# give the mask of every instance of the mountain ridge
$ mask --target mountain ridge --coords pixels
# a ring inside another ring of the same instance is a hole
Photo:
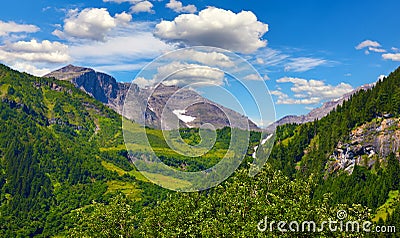
[[[192,90],[183,90],[179,87],[173,86],[158,85],[157,88],[140,88],[137,84],[117,82],[115,78],[105,73],[97,72],[93,69],[84,67],[75,66],[70,64],[43,76],[72,82],[77,87],[109,107],[121,115],[123,114],[124,103],[129,90],[130,102],[135,104],[129,107],[132,111],[123,115],[136,114],[133,116],[137,117],[136,113],[141,113],[137,109],[148,99],[148,104],[145,113],[145,120],[143,123],[149,126],[157,128],[161,128],[161,121],[163,110],[171,96],[178,92],[182,98],[181,102],[177,99],[173,105],[167,104],[173,108],[168,108],[172,117],[178,117],[181,126],[186,127],[199,127],[205,123],[211,123],[217,128],[221,128],[232,125],[228,119],[229,116],[233,121],[243,121],[244,116],[237,112],[209,100]],[[242,129],[260,130],[256,124],[246,117],[248,121],[248,129],[246,123],[238,123],[235,127]],[[182,120],[182,116],[172,112],[185,110],[184,116],[194,118],[189,123]],[[181,108],[183,99],[194,103],[186,108]],[[211,110],[217,108],[224,113]],[[205,112],[199,115],[199,111]]]
[[[304,115],[289,115],[285,116],[268,126],[266,130],[272,130],[278,126],[286,124],[302,124],[313,121],[317,119],[319,120],[328,114],[338,106],[343,104],[344,101],[348,100],[351,96],[355,94],[361,90],[365,91],[370,89],[375,86],[376,82],[375,83],[365,84],[355,89],[348,93],[347,93],[336,99],[325,102],[319,107],[315,108],[308,113]]]
[[[69,81],[73,83],[76,87],[82,90],[101,102],[105,104],[115,111],[120,114],[122,113],[122,107],[125,97],[125,93],[129,90],[129,85],[125,83],[121,83],[117,82],[115,78],[105,73],[97,72],[93,69],[84,67],[79,67],[70,64],[64,67],[45,75],[44,77],[53,77],[60,80]]]

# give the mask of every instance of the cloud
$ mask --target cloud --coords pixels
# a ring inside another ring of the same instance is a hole
[[[132,82],[138,85],[140,87],[144,88],[152,86],[157,82],[153,79],[146,79],[143,77],[136,77],[134,81]]]
[[[138,63],[125,63],[113,65],[112,64],[97,66],[91,67],[94,69],[99,72],[109,72],[128,71],[134,71],[142,69],[148,62],[140,62]]]
[[[133,4],[134,4],[141,1],[142,0],[103,0],[103,2],[112,2],[120,4],[121,3],[127,2]]]
[[[117,14],[113,17],[109,14],[108,10],[104,8],[87,8],[79,12],[75,9],[76,10],[70,10],[67,17],[64,21],[63,31],[56,30],[52,33],[60,38],[66,38],[71,37],[81,39],[86,39],[100,41],[105,41],[107,33],[118,26],[125,25],[131,21],[132,17],[128,14],[124,12],[119,14]]]
[[[396,61],[400,61],[400,53],[386,53],[388,54],[383,54],[382,57],[383,59],[388,60]]]
[[[53,42],[46,40],[39,42],[34,39],[30,41],[18,41],[13,43],[9,42],[6,43],[0,47],[0,61],[19,71],[26,72],[38,76],[42,76],[51,71],[50,68],[69,62],[71,58],[68,51],[68,46],[65,45],[59,42]]]
[[[38,68],[35,66],[29,63],[23,62],[17,62],[14,64],[10,65],[10,67],[21,72],[25,72],[36,76],[43,76],[51,72],[51,69],[47,68]]]
[[[131,22],[122,28],[118,27],[111,30],[108,34],[107,41],[90,41],[86,40],[80,41],[72,41],[67,43],[68,45],[58,42],[53,42],[45,40],[41,42],[36,40],[14,42],[0,47],[0,61],[12,66],[18,64],[18,69],[20,69],[36,75],[49,69],[53,69],[61,66],[67,63],[72,63],[78,65],[86,65],[90,64],[91,67],[104,71],[113,72],[121,70],[126,71],[132,71],[139,70],[150,61],[163,53],[175,49],[174,47],[155,37],[151,31],[156,23],[152,22]],[[31,69],[25,65],[32,65]]]
[[[376,48],[372,47],[368,47],[368,50],[374,52],[379,53],[383,53],[387,51],[384,49]]]
[[[67,62],[71,59],[68,53],[68,46],[58,42],[51,42],[47,40],[40,42],[34,40],[29,41],[20,41],[13,43],[7,43],[0,47],[0,54],[1,52],[0,60],[12,64],[15,62],[20,61],[42,62],[49,63],[63,63]]]
[[[205,52],[199,51],[192,49],[184,49],[179,51],[179,54],[173,54],[174,59],[177,60],[184,60],[188,61],[189,60],[194,61],[198,63],[205,64],[209,66],[214,66],[227,68],[234,67],[235,63],[226,55],[222,53],[218,52]]]
[[[195,5],[191,5],[183,6],[182,2],[174,0],[170,0],[170,2],[166,4],[166,7],[173,10],[174,11],[178,13],[193,13],[197,12],[197,9]]]
[[[263,78],[257,74],[250,74],[246,76],[242,79],[247,80],[258,81],[262,81],[266,79],[264,78]]]
[[[365,49],[364,52],[365,55],[369,55],[372,52],[379,53],[383,53],[387,52],[386,50],[381,48],[381,44],[378,42],[377,41],[365,40],[355,47],[358,50]]]
[[[257,64],[260,64],[268,66],[275,66],[284,63],[289,57],[289,55],[283,54],[281,51],[269,48],[265,48],[263,49],[258,51],[254,62]]]
[[[300,72],[304,72],[312,69],[318,66],[323,65],[328,63],[328,61],[323,59],[314,58],[304,57],[300,57],[298,58],[293,58],[289,59],[291,62],[285,64],[284,70],[287,71]]]
[[[181,63],[176,61],[169,64],[161,66],[157,68],[157,72],[152,79],[136,78],[133,82],[142,87],[150,86],[156,83],[161,82],[165,85],[187,86],[188,85],[196,86],[201,85],[224,85],[225,73],[219,69],[207,66],[195,64]]]
[[[153,36],[149,29],[155,24],[153,23],[144,23],[132,22],[121,31],[116,31],[110,33],[106,42],[99,41],[93,42],[80,42],[72,44],[69,48],[70,53],[76,63],[82,63],[90,62],[95,65],[106,65],[109,67],[120,67],[117,65],[123,65],[135,63],[139,60],[145,61],[145,60],[149,61],[163,53],[175,49],[170,45]]]
[[[153,9],[152,11],[153,5],[151,2],[147,1],[142,1],[135,4],[130,8],[131,12],[135,13],[146,12],[150,13],[154,13]]]
[[[158,68],[158,72],[156,78],[160,80],[163,80],[163,84],[167,85],[171,85],[184,86],[191,84],[201,84],[206,85],[210,84],[215,85],[223,85],[225,76],[224,72],[217,68],[195,64],[189,64],[177,62],[173,62],[162,66]]]
[[[352,86],[345,83],[341,83],[335,86],[327,84],[323,81],[313,79],[309,80],[298,78],[285,77],[277,80],[278,83],[292,83],[291,91],[294,93],[294,98],[291,98],[286,94],[280,91],[272,91],[271,94],[277,96],[277,104],[316,104],[321,102],[327,100],[338,98],[347,93],[353,90]]]
[[[164,20],[157,24],[154,34],[161,39],[170,42],[177,42],[186,45],[198,45],[213,46],[244,53],[251,53],[260,48],[265,47],[267,42],[261,38],[268,30],[268,25],[258,21],[256,16],[250,11],[242,11],[236,14],[231,11],[212,7],[210,7],[199,12],[198,15],[194,14],[182,14],[178,16],[172,21],[168,21]]]
[[[256,63],[259,64],[263,64],[266,62],[261,58],[256,58]]]
[[[117,14],[119,13],[115,14],[115,19],[117,24],[125,25],[125,24],[129,23],[132,19],[132,15],[129,14],[125,12],[121,12],[123,13]]]
[[[277,90],[273,90],[275,91],[271,91],[270,93],[278,98],[276,102],[276,104],[316,104],[320,102],[320,99],[315,97],[311,98],[295,99],[289,97],[289,95]]]
[[[381,47],[380,43],[376,42],[378,41],[365,40],[355,47],[358,50],[360,50],[367,47],[372,47],[377,48]]]
[[[398,48],[394,47],[392,47],[391,50],[395,52],[399,52],[400,50]]]
[[[19,24],[12,21],[7,22],[1,21],[0,22],[0,36],[6,36],[10,34],[11,33],[33,33],[39,31],[39,27],[35,26],[36,25],[24,24]]]
[[[132,5],[130,9],[131,13],[136,13],[145,12],[154,13],[153,9],[152,11],[153,5],[150,1],[144,0],[103,0],[103,2],[111,2],[120,4],[123,3],[129,3]]]
[[[13,43],[7,43],[6,46],[8,51],[22,52],[35,53],[42,53],[47,52],[45,53],[58,52],[66,52],[68,47],[65,45],[59,42],[51,42],[47,40],[43,40],[42,42],[38,42],[37,40],[33,39],[30,41],[20,41]]]

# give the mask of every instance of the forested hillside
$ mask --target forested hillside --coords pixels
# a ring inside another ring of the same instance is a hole
[[[400,173],[398,141],[400,109],[400,69],[397,69],[387,77],[377,82],[375,87],[366,91],[361,90],[355,94],[325,117],[320,120],[300,125],[285,125],[277,128],[277,140],[269,161],[273,168],[281,170],[288,177],[302,180],[312,175],[316,176],[317,185],[313,195],[315,201],[321,199],[325,193],[332,193],[332,203],[341,203],[352,204],[357,203],[370,207],[374,214],[389,198],[389,192],[399,190]],[[342,170],[334,171],[332,164],[340,162],[336,153],[341,150],[344,155],[347,149],[350,153],[348,161],[353,162],[353,168],[347,171]],[[387,213],[391,214],[395,210],[393,206],[399,206],[400,200],[397,196],[396,201]],[[398,218],[400,209],[394,212]],[[366,150],[376,151],[372,153]]]
[[[277,128],[275,146],[267,163],[262,171],[253,178],[248,176],[252,150],[260,136],[260,132],[252,132],[248,152],[242,165],[229,179],[218,186],[202,192],[186,193],[169,192],[149,182],[130,164],[123,140],[120,116],[78,89],[68,82],[49,78],[40,78],[17,72],[0,64],[0,237],[52,236],[89,237],[213,237],[315,236],[310,233],[283,233],[277,230],[261,232],[257,227],[266,216],[271,221],[314,221],[318,223],[337,218],[336,211],[345,210],[350,221],[368,221],[400,227],[399,188],[400,168],[397,151],[390,148],[387,156],[377,154],[371,157],[371,166],[355,165],[351,173],[339,169],[329,173],[329,160],[342,143],[352,145],[353,131],[369,123],[381,123],[385,117],[400,118],[400,68],[368,91],[360,91],[321,120],[299,125],[289,124]],[[161,131],[147,128],[151,145],[164,162],[181,170],[195,171],[210,167],[218,161],[218,155],[223,153],[229,142],[230,127],[217,130],[218,142],[209,155],[189,159],[181,157],[169,149],[163,140]],[[198,129],[192,128],[179,131],[186,143],[195,144],[199,141]],[[346,233],[324,230],[317,235],[328,237],[336,236],[357,237],[368,235],[364,233]],[[395,133],[398,129],[396,125],[387,129],[387,133]],[[137,153],[147,153],[139,143]],[[175,180],[177,184],[183,181]]]
[[[0,172],[0,237],[30,236],[39,235],[46,237],[61,233],[73,223],[70,217],[71,211],[89,204],[93,201],[107,201],[118,190],[124,190],[141,203],[152,203],[165,192],[148,182],[136,181],[132,167],[125,156],[123,147],[109,151],[99,148],[112,148],[123,143],[121,131],[121,117],[68,82],[45,78],[39,78],[14,71],[5,66],[0,65]],[[122,176],[112,170],[114,163],[129,172]]]

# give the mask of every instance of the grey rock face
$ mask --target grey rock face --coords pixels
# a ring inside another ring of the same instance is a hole
[[[74,85],[90,95],[101,102],[105,104],[117,112],[121,113],[125,94],[129,88],[127,84],[119,83],[111,76],[103,73],[95,72],[93,69],[69,65],[58,70],[54,71],[49,74],[45,75],[45,77],[53,77],[60,80],[66,80],[71,81]]]
[[[351,174],[353,171],[355,165],[364,166],[370,169],[376,162],[376,161],[387,157],[391,152],[395,153],[396,157],[400,156],[399,152],[400,144],[400,119],[391,117],[389,118],[380,118],[378,117],[372,121],[364,124],[351,131],[348,141],[338,143],[333,153],[329,158],[327,163],[326,176],[339,170],[343,170]]]

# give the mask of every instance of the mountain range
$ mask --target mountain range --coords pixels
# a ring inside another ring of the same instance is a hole
[[[179,120],[179,126],[188,128],[199,127],[206,123],[210,123],[216,128],[222,128],[228,126],[244,129],[259,130],[256,124],[239,113],[209,100],[203,97],[195,91],[174,86],[167,86],[160,84],[152,88],[140,88],[137,84],[117,82],[115,78],[104,73],[98,72],[89,68],[67,65],[44,76],[72,82],[77,87],[120,114],[132,119],[140,120],[141,106],[146,105],[143,123],[150,127],[161,128],[163,115],[167,115],[168,120]],[[123,113],[125,100],[128,94],[129,91],[129,104]]]
[[[227,113],[232,120],[242,122],[235,126],[245,130],[247,125],[243,122],[244,116],[234,111],[224,107],[203,97],[193,90],[180,88],[176,86],[166,86],[161,84],[154,88],[140,88],[137,84],[117,82],[115,78],[107,74],[96,71],[90,68],[67,65],[44,76],[47,77],[53,77],[57,79],[69,81],[82,90],[118,113],[122,116],[124,103],[129,90],[130,90],[130,103],[137,103],[129,106],[130,110],[135,110],[135,108],[139,108],[141,103],[148,102],[145,112],[145,120],[143,123],[150,127],[161,128],[161,120],[163,111],[171,117],[177,117],[180,127],[199,127],[205,123],[211,123],[217,128],[222,128],[226,126],[233,126],[224,113]],[[344,95],[339,98],[326,102],[320,107],[314,109],[305,115],[289,115],[282,118],[273,123],[266,128],[267,131],[271,131],[278,126],[286,124],[301,124],[314,121],[325,116],[334,109],[360,90],[369,90],[376,84],[374,83],[363,85]],[[256,124],[249,120],[248,121],[249,128],[253,130],[259,130]],[[179,96],[179,100],[172,100],[168,102],[167,112],[164,111],[167,102],[173,95],[175,97]],[[125,112],[125,115],[135,115],[135,120],[139,111]],[[183,101],[192,103],[187,108],[183,106]]]

